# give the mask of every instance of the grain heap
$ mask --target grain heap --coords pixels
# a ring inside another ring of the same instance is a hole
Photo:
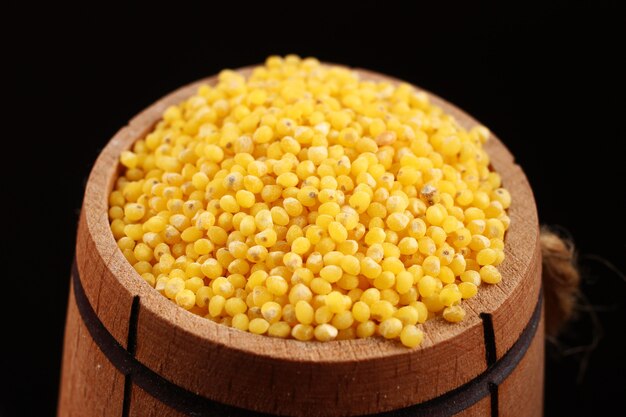
[[[240,330],[277,337],[324,341],[379,336],[399,340],[407,347],[419,346],[424,336],[418,325],[437,315],[456,323],[466,316],[460,301],[475,296],[481,283],[496,284],[502,279],[497,267],[504,259],[504,235],[510,221],[506,211],[512,201],[498,174],[489,170],[489,158],[482,146],[490,134],[482,125],[467,131],[410,85],[362,80],[348,68],[322,65],[315,58],[269,57],[264,66],[256,67],[248,78],[230,70],[221,71],[216,86],[202,85],[194,96],[166,110],[154,130],[119,157],[124,169],[109,197],[111,229],[125,257],[146,282],[185,309]]]

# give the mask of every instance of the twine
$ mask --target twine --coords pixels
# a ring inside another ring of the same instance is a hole
[[[551,336],[556,336],[565,324],[571,317],[579,296],[580,274],[577,264],[575,248],[573,242],[569,239],[558,235],[546,227],[542,227],[540,238],[542,257],[542,277],[545,299],[545,317],[546,333]]]

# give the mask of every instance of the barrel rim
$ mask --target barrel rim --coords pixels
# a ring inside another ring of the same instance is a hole
[[[133,344],[124,348],[106,328],[100,320],[85,294],[75,260],[72,267],[72,287],[77,309],[84,324],[96,345],[113,366],[125,376],[125,387],[135,384],[143,390],[169,407],[186,415],[201,416],[210,416],[223,414],[231,416],[270,417],[267,413],[250,410],[236,406],[217,402],[171,382],[136,359]],[[473,406],[487,396],[491,397],[492,407],[498,396],[498,388],[513,372],[525,356],[535,339],[536,334],[541,325],[543,306],[543,289],[541,289],[531,317],[514,345],[499,359],[494,358],[483,372],[465,383],[426,401],[398,409],[368,415],[371,417],[390,417],[424,415],[435,417],[449,417]],[[135,314],[131,313],[131,326],[137,326],[138,298],[134,298],[133,303]],[[486,333],[493,332],[491,320],[483,316],[483,323]],[[495,340],[492,339],[487,347],[487,356],[495,354]],[[125,388],[124,405],[129,408],[131,394],[129,389]],[[129,331],[129,341],[136,342],[136,333]]]
[[[87,227],[90,233],[106,231],[106,235],[94,240],[99,257],[107,260],[107,266],[117,272],[116,277],[132,296],[140,296],[142,308],[149,311],[169,324],[207,342],[255,356],[286,361],[324,363],[378,359],[405,355],[427,350],[447,341],[459,343],[464,333],[481,325],[480,313],[492,313],[497,310],[526,278],[537,254],[531,254],[524,258],[515,258],[522,263],[511,269],[514,253],[508,252],[504,262],[500,266],[503,276],[502,282],[494,286],[482,287],[477,296],[464,302],[468,314],[464,322],[451,326],[439,317],[424,324],[425,339],[421,347],[415,350],[408,349],[397,343],[378,338],[359,339],[327,342],[303,342],[292,339],[280,339],[243,332],[211,321],[184,310],[156,291],[145,282],[124,257],[118,248],[111,232],[108,219],[108,196],[119,171],[119,155],[150,130],[169,104],[180,102],[192,94],[199,85],[215,83],[216,76],[212,76],[189,84],[165,96],[141,112],[116,134],[105,147],[94,165],[86,187],[85,200],[92,203],[83,207]],[[496,151],[501,157],[491,163],[504,179],[506,174],[517,179],[521,187],[511,190],[513,201],[510,211],[519,211],[532,227],[522,230],[522,225],[513,222],[505,237],[505,250],[521,245],[538,249],[539,231],[534,197],[526,176],[509,151],[496,135],[492,135],[485,148],[491,158]],[[427,93],[431,101],[455,117],[460,124],[466,128],[480,123],[476,119],[454,105],[425,89],[415,86],[420,91]],[[364,79],[378,79],[396,83],[405,82],[392,77],[367,70],[354,68]],[[249,74],[254,66],[235,70],[245,75]],[[522,276],[516,280],[509,280],[512,272],[520,272]],[[109,178],[99,178],[102,172],[109,172]],[[150,121],[149,128],[145,128],[146,121]]]

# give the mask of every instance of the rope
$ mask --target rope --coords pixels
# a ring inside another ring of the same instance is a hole
[[[540,238],[542,257],[542,277],[545,299],[545,314],[546,334],[556,336],[562,327],[571,317],[579,295],[580,276],[577,264],[575,248],[573,242],[569,239],[558,235],[546,227],[542,227]]]

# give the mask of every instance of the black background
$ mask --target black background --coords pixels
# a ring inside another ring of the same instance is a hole
[[[232,3],[232,7],[202,8],[197,3],[169,2],[163,6],[129,4],[101,9],[57,4],[6,13],[3,17],[17,20],[17,29],[3,29],[4,68],[10,71],[4,91],[9,112],[3,111],[2,192],[3,220],[1,229],[3,264],[9,266],[2,279],[2,319],[0,416],[43,416],[55,414],[64,319],[77,218],[85,179],[100,149],[133,115],[169,91],[194,80],[230,68],[259,63],[268,55],[292,53],[380,71],[419,85],[459,105],[492,129],[507,145],[526,172],[535,192],[542,224],[554,225],[575,239],[584,276],[584,295],[577,319],[555,345],[549,345],[546,372],[546,416],[614,415],[626,395],[625,279],[607,265],[625,271],[624,98],[626,20],[615,2],[583,2],[549,1],[503,8],[499,3],[433,4],[421,2],[278,2]],[[595,349],[585,348],[596,340]]]

